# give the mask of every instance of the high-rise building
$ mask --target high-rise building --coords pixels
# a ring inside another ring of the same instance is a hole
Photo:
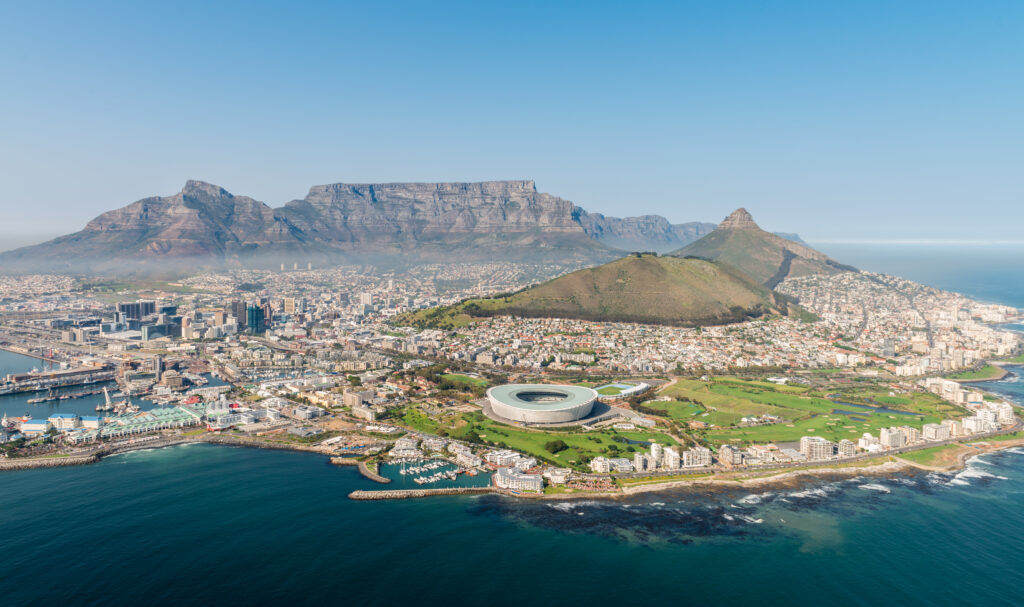
[[[231,315],[235,317],[239,329],[242,330],[246,328],[247,324],[247,307],[245,301],[235,300],[229,306]]]
[[[656,442],[652,442],[650,448],[652,457],[656,463],[661,464],[663,457],[663,446]]]
[[[743,463],[743,453],[738,448],[728,445],[722,445],[719,449],[718,454],[718,458],[721,463],[730,466],[735,465],[739,465]]]
[[[303,313],[305,310],[305,299],[303,298],[286,297],[283,301],[283,310],[285,314],[294,314]]]
[[[673,447],[664,448],[662,467],[667,470],[676,470],[680,468],[682,464],[682,460],[677,450]]]
[[[830,459],[834,454],[835,444],[822,437],[812,436],[803,436],[800,441],[800,452],[804,454],[808,460],[819,460]]]
[[[156,313],[156,306],[155,301],[140,300],[133,302],[122,302],[117,304],[117,312],[123,314],[125,319],[134,320],[139,320],[148,315]]]
[[[682,467],[696,467],[711,466],[712,460],[711,451],[707,448],[698,446],[691,449],[684,451],[682,455]]]
[[[266,329],[264,308],[262,306],[250,305],[247,310],[246,321],[247,330],[251,333],[256,334],[260,334],[264,333]]]
[[[885,448],[890,449],[901,448],[907,444],[907,439],[902,429],[894,427],[892,428],[882,428],[879,432],[879,436],[880,444]]]

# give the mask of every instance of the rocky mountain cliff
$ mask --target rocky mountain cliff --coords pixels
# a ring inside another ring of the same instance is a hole
[[[188,181],[182,191],[170,197],[150,197],[98,216],[79,232],[41,244],[0,254],[0,261],[9,270],[81,270],[172,269],[224,265],[274,265],[281,262],[401,261],[405,262],[497,259],[514,261],[603,262],[621,255],[616,247],[656,250],[692,240],[699,233],[683,225],[674,227],[661,217],[618,219],[590,213],[563,199],[537,191],[534,182],[335,184],[312,187],[307,196],[276,209],[248,197],[236,196],[217,186],[199,181]]]
[[[706,223],[671,224],[661,216],[618,218],[588,212],[567,200],[537,191],[533,181],[498,181],[474,183],[430,183],[332,184],[312,187],[306,197],[275,209],[250,197],[236,196],[215,185],[193,180],[174,196],[146,198],[96,217],[81,231],[41,244],[0,254],[0,261],[10,271],[27,270],[98,271],[195,269],[199,267],[273,265],[296,262],[335,263],[341,262],[400,263],[497,260],[569,263],[601,263],[621,256],[623,251],[671,251],[710,233],[714,226]]]

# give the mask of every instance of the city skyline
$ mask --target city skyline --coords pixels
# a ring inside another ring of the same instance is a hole
[[[718,221],[736,207],[746,206],[771,229],[797,232],[810,241],[1015,241],[1024,209],[1019,203],[1020,85],[1007,76],[1019,68],[1024,45],[1013,33],[1023,8],[1010,2],[967,7],[918,3],[817,7],[790,3],[621,7],[586,4],[496,6],[391,4],[375,6],[306,4],[289,11],[231,5],[143,11],[117,2],[101,8],[61,5],[57,11],[24,5],[10,8],[0,47],[11,58],[0,73],[15,93],[0,100],[0,109],[11,118],[2,149],[6,225],[0,238],[14,246],[81,229],[91,217],[147,196],[172,194],[189,178],[203,179],[276,207],[304,195],[310,185],[337,182],[536,180],[539,189],[608,215],[661,214],[673,222]]]

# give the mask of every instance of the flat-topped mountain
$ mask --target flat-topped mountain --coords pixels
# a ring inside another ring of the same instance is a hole
[[[456,305],[430,309],[410,314],[398,321],[424,328],[453,328],[472,319],[501,315],[536,317],[568,318],[596,321],[630,322],[684,326],[713,325],[737,322],[770,314],[797,313],[799,308],[728,264],[693,258],[660,257],[653,255],[633,254],[604,265],[577,271],[511,295],[469,300]]]
[[[838,263],[822,253],[800,243],[762,230],[745,209],[741,208],[732,213],[711,232],[698,240],[672,253],[676,257],[696,257],[724,262],[734,266],[769,288],[773,288],[786,278],[815,274],[833,274],[845,271],[856,271],[853,267]]]
[[[10,269],[83,270],[167,269],[225,265],[275,265],[279,262],[403,261],[407,263],[464,260],[545,261],[563,263],[598,263],[619,257],[624,250],[665,251],[675,249],[711,231],[711,223],[672,224],[658,216],[618,218],[589,213],[567,200],[537,191],[533,181],[497,181],[474,183],[426,183],[334,184],[312,187],[306,197],[275,209],[250,197],[236,196],[215,185],[192,180],[176,195],[143,199],[95,218],[81,231],[41,244],[0,254],[0,261]]]

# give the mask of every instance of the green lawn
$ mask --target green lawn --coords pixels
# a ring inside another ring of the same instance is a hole
[[[916,417],[897,415],[872,414],[863,416],[866,421],[856,421],[842,415],[818,415],[789,423],[740,428],[726,428],[707,430],[706,437],[713,443],[739,443],[743,444],[777,442],[794,442],[805,436],[821,436],[832,441],[844,439],[855,441],[866,431],[876,435],[880,428],[893,426],[908,425],[919,428],[925,423],[937,423],[941,418],[933,416]]]
[[[961,417],[964,411],[927,392],[889,397],[887,388],[873,384],[851,387],[847,385],[837,386],[836,390],[842,390],[837,399],[862,404],[889,405],[918,415],[899,415],[845,407],[821,396],[832,391],[812,392],[807,388],[794,386],[777,386],[768,382],[758,382],[727,378],[717,378],[712,382],[681,380],[660,393],[680,400],[664,402],[648,401],[643,406],[664,411],[666,417],[683,422],[697,419],[720,427],[706,430],[705,436],[712,444],[741,443],[794,442],[807,435],[822,436],[834,441],[844,439],[855,440],[866,432],[877,433],[880,428],[902,425],[920,427],[925,423],[937,422],[946,417]],[[738,423],[742,417],[759,416],[766,414],[774,415],[789,421],[778,424],[749,427],[726,427]],[[856,417],[833,413],[836,409],[856,411]]]
[[[941,415],[947,417],[959,417],[967,414],[967,411],[943,400],[936,395],[926,392],[915,392],[903,395],[889,396],[889,390],[873,386],[863,387],[845,387],[832,391],[836,400],[846,402],[871,406],[886,406],[899,410],[927,415]]]
[[[622,389],[612,386],[607,386],[596,391],[601,395],[612,396],[617,395],[621,393]]]
[[[1013,433],[1004,435],[1000,435],[999,437],[991,439],[987,439],[986,443],[987,442],[997,442],[1015,440],[1019,439],[1024,438],[1024,431],[1020,431]]]
[[[474,386],[487,387],[491,383],[484,379],[469,376],[461,374],[443,374],[441,377],[455,383],[460,383]]]
[[[706,416],[702,415],[699,420],[716,425],[729,425],[738,422],[743,417],[777,413],[777,408],[768,405],[756,403],[744,397],[738,397],[734,394],[729,394],[730,387],[701,381],[680,379],[675,384],[659,393],[676,399],[685,398],[701,403],[703,409],[707,412]],[[661,403],[656,402],[648,404],[656,409]],[[718,391],[723,389],[726,393]]]
[[[947,376],[948,379],[961,380],[976,380],[997,379],[1005,373],[1002,369],[993,365],[987,364],[979,369],[961,372]]]
[[[711,477],[714,473],[699,473],[697,474],[682,474],[635,478],[624,478],[618,479],[618,484],[622,487],[638,486],[679,481],[685,481],[694,480]]]
[[[692,403],[677,401],[649,401],[644,403],[645,407],[663,412],[663,416],[685,423],[691,421],[708,421],[702,415],[706,410]]]
[[[782,384],[776,384],[772,382],[753,380],[746,380],[738,378],[728,377],[716,377],[712,380],[717,383],[727,384],[731,384],[756,388],[772,390],[785,393],[796,393],[794,394],[806,393],[810,388],[806,386]]]
[[[1006,359],[1005,362],[1014,363],[1019,363],[1024,364],[1024,353],[1021,354],[1009,359]]]
[[[942,454],[959,449],[963,446],[959,444],[950,444],[923,449],[900,454],[898,457],[905,460],[928,466],[939,464],[942,460]]]
[[[431,434],[436,434],[441,427],[440,423],[432,419],[418,409],[411,407],[406,407],[401,418],[394,420],[404,426],[420,432]]]
[[[431,420],[414,407],[407,407],[399,423],[414,429],[432,434],[444,434],[453,438],[463,439],[473,431],[486,442],[503,443],[509,447],[566,468],[585,469],[584,459],[598,456],[632,458],[635,451],[645,449],[644,445],[631,445],[611,439],[616,437],[640,441],[656,441],[665,445],[679,444],[672,437],[654,430],[617,431],[607,430],[589,432],[579,431],[529,430],[500,424],[477,413],[463,414],[441,423]],[[569,447],[556,453],[550,453],[544,445],[555,440],[561,440]]]

